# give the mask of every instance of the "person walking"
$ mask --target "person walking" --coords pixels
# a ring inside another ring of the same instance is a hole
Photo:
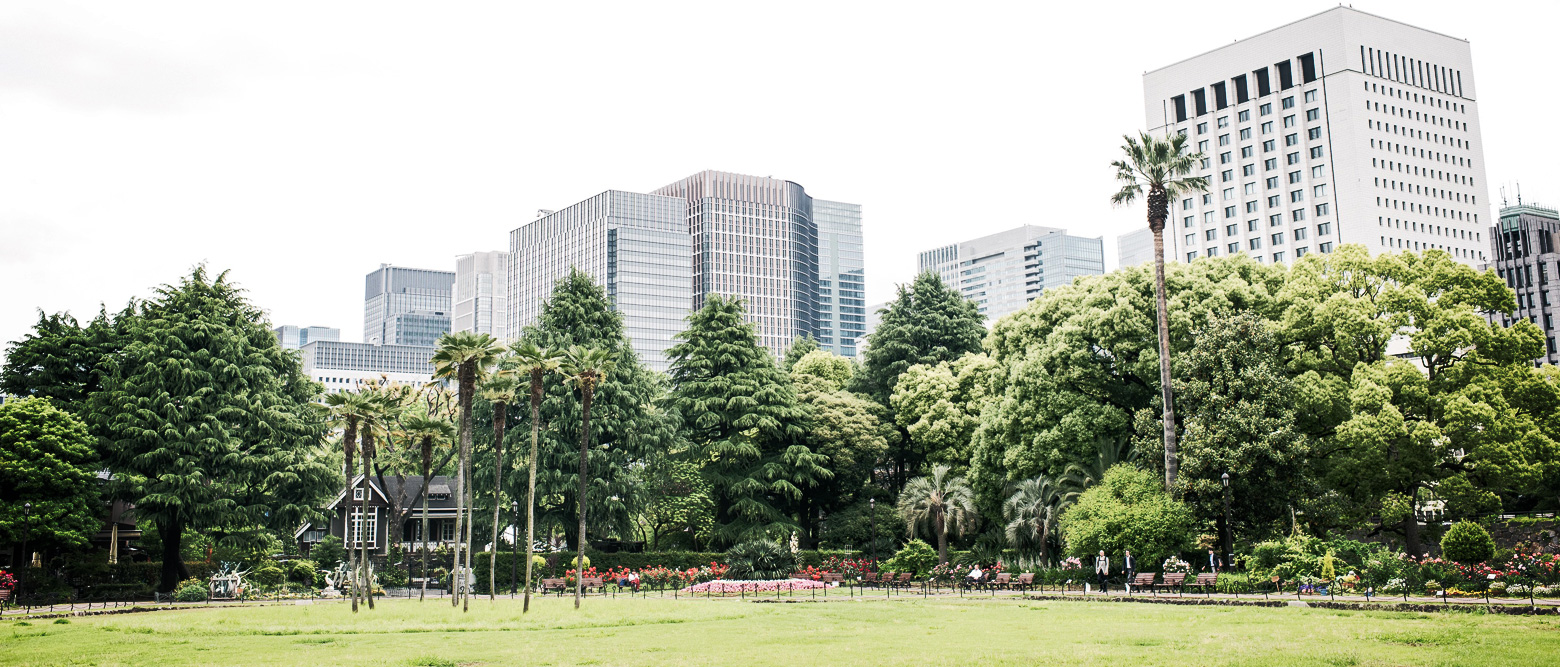
[[[1123,573],[1125,578],[1128,583],[1126,585],[1130,586],[1130,582],[1135,578],[1135,561],[1130,550],[1124,550]]]
[[[1209,573],[1217,573],[1222,565],[1214,549],[1209,549],[1208,554],[1208,561],[1207,565]]]
[[[1097,555],[1094,567],[1097,579],[1098,586],[1102,594],[1107,591],[1107,578],[1110,573],[1110,562],[1104,550],[1100,550]]]

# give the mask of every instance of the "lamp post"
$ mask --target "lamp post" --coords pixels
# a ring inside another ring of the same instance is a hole
[[[870,530],[871,532],[870,541],[872,549],[872,556],[875,561],[878,557],[876,537],[875,518],[875,497],[869,499],[869,519],[871,527]]]
[[[1230,487],[1230,474],[1226,472],[1221,475],[1220,481],[1223,488],[1223,503],[1224,507],[1221,536],[1223,549],[1225,556],[1225,568],[1230,569],[1234,567],[1234,558],[1232,540],[1230,500],[1231,496]]]
[[[31,564],[31,559],[27,549],[27,542],[30,532],[30,519],[31,503],[27,501],[24,505],[24,521],[23,526],[21,556],[22,560],[18,570],[16,597],[19,601],[22,596],[26,573]]]
[[[512,550],[511,597],[513,598],[517,590],[518,558],[518,515],[519,507],[517,501],[512,501],[512,515],[514,519],[512,530]]]

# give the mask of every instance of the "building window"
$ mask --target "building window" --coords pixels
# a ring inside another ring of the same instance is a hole
[[[1206,249],[1206,256],[1210,257],[1214,257],[1218,255],[1218,247],[1210,247]]]
[[[1191,251],[1186,254],[1186,262],[1190,262],[1196,259],[1197,255],[1196,251]]]
[[[1309,248],[1304,246],[1296,248],[1295,252],[1297,259],[1304,256],[1308,252]]]
[[[1288,97],[1282,98],[1281,102],[1282,104],[1282,109],[1289,109],[1294,107],[1295,101],[1293,95]]]
[[[1280,214],[1274,214],[1269,216],[1270,227],[1282,226],[1283,222],[1283,216]]]
[[[1236,217],[1236,210],[1237,210],[1235,206],[1227,206],[1224,210],[1224,218],[1232,218]]]
[[[1242,166],[1242,173],[1243,177],[1249,177],[1254,175],[1255,171],[1254,165],[1247,164]]]
[[[1312,108],[1305,111],[1307,121],[1315,121],[1319,120],[1319,109],[1315,108]]]
[[[1197,124],[1196,128],[1199,135],[1208,133],[1208,125],[1205,121]],[[1201,142],[1202,147],[1206,145],[1206,142]]]
[[[1234,180],[1234,174],[1233,170],[1223,170],[1221,173],[1221,182],[1229,182]]]
[[[1249,248],[1252,250],[1259,250],[1261,247],[1261,242],[1260,238],[1251,238],[1248,242]]]
[[[1259,106],[1259,115],[1264,116],[1272,114],[1272,103],[1266,103]]]
[[[1235,236],[1238,232],[1238,226],[1235,224],[1226,225],[1225,231],[1227,236]]]
[[[1224,146],[1229,145],[1230,141],[1230,135],[1226,133],[1222,134],[1218,137],[1218,146]],[[1223,127],[1222,123],[1220,127]]]
[[[1321,146],[1317,146],[1311,148],[1309,152],[1310,158],[1315,159],[1321,158],[1323,154],[1323,150]]]
[[[1254,201],[1250,201],[1245,203],[1245,213],[1256,213],[1258,210],[1258,203]]]
[[[1304,101],[1308,103],[1316,101],[1317,91],[1313,89],[1305,91],[1304,96]]]
[[[1247,127],[1239,129],[1239,138],[1243,141],[1251,139],[1251,128]]]
[[[1218,127],[1220,128],[1224,128],[1228,126],[1228,116],[1222,116],[1217,119]]]
[[[1227,249],[1228,254],[1233,255],[1240,251],[1240,244],[1237,242],[1232,242],[1227,245],[1226,251]]]
[[[1193,208],[1193,201],[1191,198],[1187,198],[1182,201],[1182,206],[1183,210],[1189,210]]]
[[[1217,229],[1209,229],[1204,232],[1205,239],[1211,241],[1216,240],[1217,236]]]
[[[1270,239],[1271,245],[1277,246],[1285,243],[1285,237],[1284,233],[1280,232],[1271,235]]]
[[[1295,190],[1290,192],[1290,199],[1291,203],[1303,201],[1304,196],[1303,194],[1303,190]]]
[[[363,521],[362,507],[353,507],[350,514],[349,533],[351,543],[362,545],[365,541],[370,545],[377,545],[377,521],[378,507],[371,508],[368,522]],[[365,533],[365,522],[366,524],[366,536]]]
[[[1333,244],[1332,242],[1324,242],[1318,244],[1318,252],[1325,254],[1332,252]]]
[[[1195,244],[1196,234],[1186,234],[1184,238],[1185,245],[1189,246]]]
[[[1314,128],[1309,128],[1307,132],[1309,140],[1316,140],[1320,139],[1321,131],[1319,127],[1312,127]]]
[[[1220,153],[1219,158],[1220,164],[1229,164],[1232,160],[1232,153],[1228,151]]]
[[[1215,221],[1215,212],[1209,211],[1204,213],[1204,223],[1211,223]]]
[[[1284,140],[1285,146],[1292,146],[1298,144],[1298,134],[1292,133],[1285,136]]]
[[[1243,123],[1250,121],[1250,115],[1249,110],[1243,110],[1238,113],[1238,121]]]
[[[1258,231],[1260,223],[1258,219],[1247,220],[1247,230],[1253,232]]]
[[[1319,236],[1326,236],[1331,234],[1332,222],[1325,222],[1317,225],[1317,231]]]
[[[1243,158],[1250,158],[1254,156],[1254,151],[1252,146],[1244,146],[1240,148],[1240,153]]]
[[[1223,191],[1223,200],[1229,200],[1235,198],[1235,192],[1233,187],[1230,188],[1225,188]]]
[[[1298,152],[1293,153],[1288,153],[1286,163],[1289,165],[1293,165],[1298,164],[1300,160],[1300,156]],[[1319,148],[1315,150],[1319,150]]]
[[[1293,184],[1301,182],[1302,172],[1297,170],[1298,171],[1293,171],[1288,174],[1288,183]]]
[[[1212,195],[1207,193],[1203,193],[1201,199],[1201,203],[1204,205],[1208,205],[1212,204]]]
[[[361,487],[353,488],[353,501],[360,501],[364,499],[365,490]]]
[[[1318,179],[1324,177],[1324,165],[1316,165],[1311,168],[1311,174],[1312,178]]]
[[[1187,216],[1183,218],[1183,226],[1189,228],[1194,226],[1194,216]]]
[[[1264,171],[1272,171],[1278,169],[1278,163],[1276,158],[1269,158],[1264,161]]]
[[[1292,114],[1286,115],[1283,119],[1283,128],[1289,128],[1294,127],[1296,123],[1296,116]]]
[[[1276,142],[1273,140],[1265,140],[1262,145],[1264,152],[1272,152],[1276,150]]]
[[[1325,202],[1315,205],[1315,214],[1318,216],[1325,216],[1330,214],[1330,204]]]
[[[1272,121],[1267,121],[1262,123],[1260,127],[1261,133],[1265,135],[1273,133],[1273,129],[1274,130]]]
[[[1294,240],[1299,241],[1305,240],[1308,236],[1308,232],[1307,228],[1301,227],[1292,230],[1294,238]]]
[[[1274,263],[1281,263],[1285,261],[1285,252],[1275,252],[1272,256]]]
[[[1302,221],[1306,219],[1306,212],[1304,208],[1300,209],[1296,209],[1291,212],[1291,219],[1296,222]]]

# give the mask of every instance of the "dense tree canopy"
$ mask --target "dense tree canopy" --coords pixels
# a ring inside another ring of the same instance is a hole
[[[0,406],[0,544],[19,545],[27,541],[31,552],[53,547],[81,547],[100,526],[106,511],[96,477],[96,452],[85,425],[70,414],[55,407],[46,399],[31,398],[9,401]],[[31,502],[31,511],[24,509]]]
[[[87,398],[100,387],[101,366],[105,358],[123,346],[126,330],[134,314],[134,302],[117,314],[110,314],[105,308],[83,328],[68,312],[47,315],[40,311],[39,320],[28,334],[8,346],[4,367],[0,369],[0,391],[13,396],[46,398],[62,409],[84,419]]]

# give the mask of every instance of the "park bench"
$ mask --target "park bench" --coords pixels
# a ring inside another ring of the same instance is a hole
[[[812,579],[811,575],[804,572],[794,572],[789,575],[789,578],[793,579],[810,580]]]
[[[1197,575],[1195,581],[1190,585],[1199,587],[1207,594],[1210,587],[1216,588],[1218,573],[1202,573]]]
[[[1033,585],[1034,577],[1034,573],[1023,573],[1018,576],[1011,585],[1014,588],[1026,591]]]
[[[602,577],[585,577],[581,579],[582,588],[587,592],[593,588],[600,589],[604,596],[606,592]]]
[[[1012,582],[1012,575],[1009,573],[999,573],[987,583],[987,586],[996,589],[1006,589],[1010,587]]]
[[[7,606],[12,595],[12,589],[0,589],[0,609],[3,609]]]
[[[865,573],[862,578],[862,585],[876,587],[882,584],[881,576],[886,575],[891,576],[891,574],[885,573]]]
[[[557,591],[560,597],[567,588],[566,580],[561,578],[544,578],[542,581],[542,590],[543,594],[549,591]]]
[[[1152,590],[1156,574],[1151,572],[1145,573],[1137,573],[1129,583],[1133,589],[1138,589],[1147,588]]]
[[[913,580],[914,573],[908,572],[899,573],[898,578],[894,585],[902,587],[909,587]]]
[[[840,573],[822,573],[821,580],[824,583],[834,583],[838,584],[844,582],[844,575]]]
[[[1156,589],[1163,588],[1174,588],[1179,591],[1183,585],[1187,575],[1184,573],[1165,573],[1160,584],[1155,586]]]

